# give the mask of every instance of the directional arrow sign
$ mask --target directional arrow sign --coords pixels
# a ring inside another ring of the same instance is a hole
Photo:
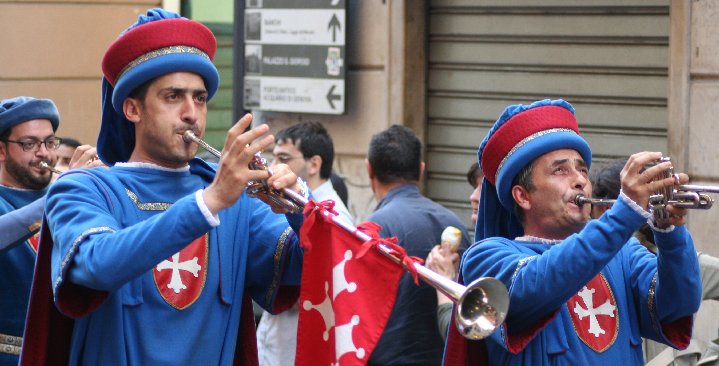
[[[263,0],[246,2],[244,29],[244,58],[242,95],[244,109],[289,112],[331,114],[344,114],[346,106],[345,88],[346,68],[347,0]]]
[[[336,34],[338,30],[341,30],[341,25],[339,20],[334,12],[328,26],[328,30],[332,30],[332,43],[336,42]]]
[[[326,97],[329,104],[334,111],[335,107],[333,101],[342,99],[342,96],[338,94],[334,94],[334,92],[336,85],[333,84],[329,90]]]

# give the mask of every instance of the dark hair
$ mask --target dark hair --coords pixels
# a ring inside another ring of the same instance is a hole
[[[619,195],[621,185],[620,174],[628,159],[623,158],[610,161],[600,169],[589,177],[593,187],[593,197],[605,199],[616,199]]]
[[[534,166],[536,159],[535,159],[521,169],[519,173],[514,178],[512,183],[512,187],[516,185],[523,187],[526,191],[530,192],[535,189],[532,179],[532,174]],[[513,201],[513,206],[515,215],[519,218],[520,222],[524,223],[524,213],[521,207],[517,203],[516,201]]]
[[[316,155],[320,156],[322,163],[320,170],[320,177],[323,179],[329,179],[331,174],[334,155],[333,143],[331,138],[324,127],[319,122],[304,122],[290,126],[276,133],[276,138],[277,143],[287,142],[291,143],[302,152],[304,158],[308,159]]]
[[[477,182],[476,184],[477,179],[483,177],[483,173],[479,166],[478,162],[474,162],[470,167],[466,175],[468,183],[474,188],[477,188]]]
[[[420,177],[421,155],[421,142],[411,129],[397,125],[392,125],[391,127],[381,132],[374,135],[370,141],[368,153],[368,160],[371,165],[377,179],[383,183],[388,183],[401,180],[418,181]]]
[[[153,78],[143,83],[137,87],[128,94],[128,98],[138,99],[144,106],[145,98],[146,96],[150,86],[157,78]]]
[[[13,126],[9,128],[8,128],[0,134],[0,141],[6,141],[10,136],[12,132],[12,130],[14,126]]]
[[[69,146],[73,148],[76,148],[80,146],[81,144],[78,140],[73,138],[67,137],[62,137],[61,140],[61,145],[64,145]]]
[[[345,178],[342,177],[333,172],[330,176],[330,180],[333,188],[344,204],[344,205],[348,207],[348,192],[347,187],[345,182]]]

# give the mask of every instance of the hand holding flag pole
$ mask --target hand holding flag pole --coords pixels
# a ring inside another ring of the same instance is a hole
[[[509,302],[508,291],[502,282],[490,277],[480,278],[465,286],[444,277],[418,263],[411,261],[405,261],[396,255],[394,250],[382,242],[375,246],[381,254],[410,273],[415,274],[428,284],[449,297],[455,304],[455,324],[460,333],[466,338],[475,340],[485,338],[492,334],[503,322],[507,313]],[[297,206],[304,207],[309,201],[305,197],[286,187],[283,191],[269,190],[265,193],[269,196],[280,196],[279,199],[288,200]],[[328,211],[321,212],[335,224],[365,242],[371,241],[373,238],[355,227],[344,222]],[[201,146],[220,159],[222,154],[215,149],[208,149],[206,143],[194,135],[191,131],[187,131],[184,136],[186,141],[193,141]],[[267,169],[264,159],[258,155],[251,166],[256,169]]]

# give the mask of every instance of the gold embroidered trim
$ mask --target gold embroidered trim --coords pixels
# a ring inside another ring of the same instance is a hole
[[[0,333],[0,345],[4,345],[21,346],[22,344],[23,338],[19,336],[13,336]]]
[[[497,182],[498,178],[503,166],[510,157],[514,153],[519,149],[531,141],[537,138],[551,133],[564,132],[568,132],[575,133],[572,129],[562,128],[554,128],[537,132],[524,138],[514,146],[502,160],[499,165],[495,174],[495,182]]]
[[[271,308],[271,303],[273,295],[278,289],[281,277],[280,268],[282,256],[288,238],[293,231],[291,227],[287,227],[280,236],[277,242],[277,245],[273,256],[274,262],[274,273],[271,285],[270,286],[266,295],[266,305]]]
[[[28,227],[28,231],[31,232],[33,232],[39,230],[41,226],[42,220],[37,220],[37,221],[33,223]],[[1,337],[0,340],[1,342]]]
[[[21,352],[21,348],[20,346],[16,346],[0,344],[0,353],[2,353],[14,355],[19,356]]]
[[[125,189],[128,196],[133,202],[139,210],[146,211],[164,211],[168,209],[172,206],[172,203],[154,202],[144,203],[140,202],[138,196],[133,192],[126,188]]]
[[[0,353],[15,355],[20,355],[23,338],[18,336],[13,336],[0,333]]]
[[[536,258],[536,256],[532,256],[524,258],[523,258],[519,260],[516,268],[511,278],[510,282],[514,282],[521,268],[522,268],[530,261]]]
[[[82,241],[90,235],[101,232],[115,232],[115,230],[109,227],[105,226],[101,226],[88,229],[76,238],[68,252],[61,263],[61,267],[60,274],[55,282],[54,289],[56,293],[56,291],[62,282],[62,274],[66,272],[66,267],[71,260],[73,253],[75,253],[80,242]]]
[[[128,72],[135,67],[145,62],[158,57],[171,54],[176,54],[187,53],[197,55],[210,60],[210,57],[203,51],[195,47],[180,45],[170,46],[151,51],[140,56],[129,63],[121,70],[116,79],[116,83]]]
[[[650,283],[648,291],[648,296],[647,300],[649,312],[649,316],[651,320],[652,326],[655,332],[659,334],[662,334],[657,317],[656,309],[655,296],[656,286],[658,275],[656,271]]]

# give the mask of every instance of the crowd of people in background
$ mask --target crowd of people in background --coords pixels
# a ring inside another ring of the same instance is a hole
[[[219,73],[212,61],[218,44],[208,27],[159,8],[138,17],[108,48],[102,62],[102,115],[96,146],[84,145],[72,138],[56,136],[61,117],[52,100],[18,96],[0,102],[0,365],[79,364],[197,364],[294,365],[297,344],[298,292],[303,262],[300,238],[303,216],[263,194],[249,196],[245,189],[250,182],[262,181],[275,190],[290,190],[306,199],[332,202],[333,212],[349,226],[359,224],[348,209],[350,198],[343,180],[333,169],[336,153],[328,130],[319,122],[299,122],[270,135],[267,124],[254,124],[248,113],[228,130],[221,157],[202,154],[184,134],[204,135],[208,103],[219,87]],[[411,257],[426,258],[426,267],[462,285],[484,277],[496,278],[507,287],[510,306],[496,332],[480,342],[465,339],[453,324],[455,303],[439,290],[404,273],[392,311],[376,346],[364,362],[370,365],[610,365],[716,365],[719,343],[701,347],[692,341],[693,317],[703,300],[719,300],[719,259],[696,250],[686,225],[687,209],[667,204],[663,217],[648,208],[651,194],[689,182],[686,173],[660,178],[671,166],[659,152],[640,152],[591,172],[592,150],[580,133],[573,105],[558,98],[508,106],[478,144],[477,162],[468,162],[470,229],[454,212],[423,195],[420,186],[425,170],[422,141],[411,129],[396,124],[373,135],[366,152],[366,174],[377,205],[367,220],[379,225],[381,238],[395,238]],[[453,249],[443,244],[442,231],[454,227],[460,244]],[[256,153],[274,156],[266,170],[250,167]],[[577,196],[616,200],[602,207],[579,203]],[[179,267],[194,276],[179,277]],[[182,332],[173,331],[172,324],[182,324]]]

